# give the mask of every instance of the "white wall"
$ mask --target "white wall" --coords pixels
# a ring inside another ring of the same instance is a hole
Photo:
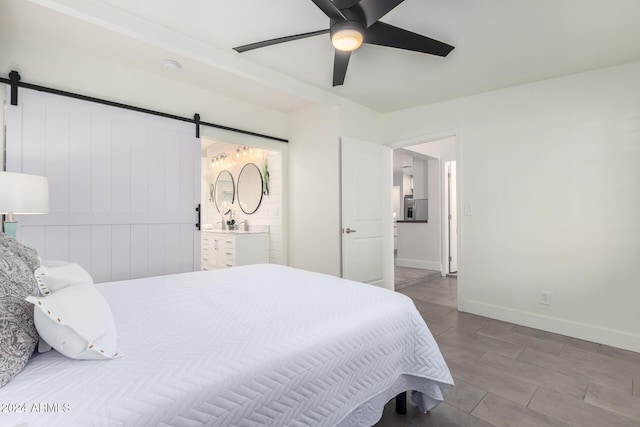
[[[339,199],[340,191],[339,174],[339,130],[338,107],[331,107],[314,104],[298,110],[291,114],[289,156],[290,154],[289,177],[289,266],[340,276],[340,216]]]
[[[456,160],[456,145],[455,137],[451,136],[446,138],[425,142],[420,141],[414,145],[403,147],[404,149],[428,156],[440,159],[443,161],[452,161]]]
[[[354,138],[373,143],[380,144],[384,144],[384,118],[382,114],[358,105],[349,103],[339,106],[339,125],[340,135]]]
[[[423,199],[429,197],[428,184],[428,164],[426,159],[420,159],[413,157],[413,199]]]
[[[640,285],[640,98],[636,89],[640,86],[640,62],[535,83],[392,113],[386,115],[386,139],[392,144],[456,132],[459,137],[459,212],[464,204],[472,204],[473,216],[460,216],[460,240],[459,306],[462,310],[640,352]],[[540,290],[551,291],[552,306],[539,305]]]
[[[432,239],[434,235],[439,232],[439,224],[419,222],[414,223],[410,222],[399,222],[397,225],[397,252],[396,265],[400,267],[405,267],[440,271],[441,267],[440,258],[440,241]]]
[[[383,124],[382,115],[362,107],[352,105],[332,106],[311,104],[290,114],[289,136],[290,140],[289,149],[289,265],[300,268],[341,276],[340,161],[340,136],[347,136],[374,143],[381,143],[383,138]],[[389,191],[392,191],[390,182]]]

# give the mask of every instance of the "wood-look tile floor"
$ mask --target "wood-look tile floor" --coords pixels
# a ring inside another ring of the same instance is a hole
[[[440,278],[440,272],[438,271],[421,269],[404,267],[395,266],[394,276],[395,282],[395,289],[398,290],[414,285],[425,282],[429,280]]]
[[[457,284],[455,278],[440,278],[426,281],[398,290],[412,299],[435,337],[454,378],[456,385],[447,394],[444,402],[427,414],[422,413],[409,402],[408,415],[397,415],[393,399],[387,406],[377,427],[404,426],[577,426],[581,427],[640,426],[640,354],[581,340],[457,311]]]

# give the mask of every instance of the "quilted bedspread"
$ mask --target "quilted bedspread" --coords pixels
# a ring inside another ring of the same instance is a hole
[[[365,426],[374,424],[380,417],[385,403],[403,390],[416,390],[412,398],[425,411],[439,403],[452,378],[432,335],[410,299],[398,293],[334,277],[275,265],[255,265],[228,269],[140,279],[96,285],[111,306],[118,331],[118,349],[126,355],[116,360],[84,361],[69,359],[54,351],[33,357],[23,371],[0,391],[0,425],[58,426]]]

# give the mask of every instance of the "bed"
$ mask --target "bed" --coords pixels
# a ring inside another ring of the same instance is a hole
[[[425,412],[440,402],[452,378],[437,345],[412,301],[402,294],[330,276],[281,266],[264,264],[107,283],[94,285],[109,303],[117,329],[117,346],[124,356],[111,360],[72,360],[55,351],[33,356],[22,371],[0,390],[0,403],[6,406],[0,416],[0,425],[63,426],[371,426],[380,419],[385,403],[406,390],[414,390],[410,398]]]

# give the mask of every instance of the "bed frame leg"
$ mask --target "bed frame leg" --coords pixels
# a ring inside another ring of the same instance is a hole
[[[407,395],[406,391],[405,391],[396,396],[396,413],[399,414],[403,415],[407,413]]]

